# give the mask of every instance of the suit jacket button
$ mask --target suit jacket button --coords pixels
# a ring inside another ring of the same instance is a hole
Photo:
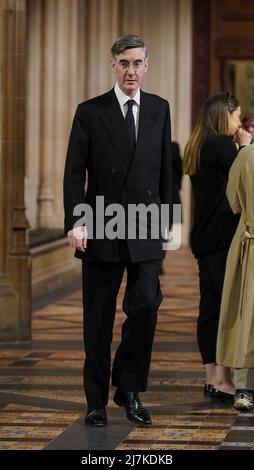
[[[112,174],[116,174],[117,172],[115,168],[112,168],[111,170]]]
[[[147,190],[147,193],[149,196],[152,195],[152,191],[151,190]]]

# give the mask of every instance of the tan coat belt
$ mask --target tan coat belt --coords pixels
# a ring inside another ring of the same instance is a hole
[[[254,234],[251,234],[248,229],[250,228],[254,228],[254,222],[245,219],[244,223],[246,227],[246,231],[245,229],[242,239],[241,248],[241,253],[240,257],[242,269],[241,283],[240,296],[240,316],[242,316],[243,312],[244,294],[246,279],[247,272],[248,256],[250,243],[254,238]]]

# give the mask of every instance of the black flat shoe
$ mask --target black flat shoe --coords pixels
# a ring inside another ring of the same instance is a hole
[[[92,410],[93,409],[89,410],[88,411],[85,418],[85,423],[90,426],[95,427],[102,427],[107,425],[107,419],[106,410],[104,409],[98,409]]]
[[[213,390],[213,385],[208,383],[207,382],[204,386],[203,392],[205,396],[209,396],[209,398],[212,394]]]
[[[211,398],[214,399],[224,401],[234,401],[234,394],[230,394],[219,390],[214,388],[213,387],[211,394]]]
[[[152,423],[150,416],[148,412],[142,405],[137,392],[131,392],[117,389],[113,398],[113,400],[119,407],[123,407],[125,409],[127,418],[131,421],[137,425],[147,427],[151,427]]]

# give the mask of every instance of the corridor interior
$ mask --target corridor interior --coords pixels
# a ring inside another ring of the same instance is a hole
[[[204,373],[196,343],[196,324],[199,298],[198,291],[198,275],[195,262],[189,249],[168,252],[165,262],[165,274],[160,277],[164,300],[159,311],[151,367],[148,392],[141,395],[142,401],[152,415],[153,427],[146,429],[136,427],[126,419],[125,413],[112,402],[113,389],[111,389],[108,410],[108,426],[104,428],[88,428],[84,423],[85,410],[82,383],[83,352],[81,291],[78,285],[58,295],[50,295],[35,305],[32,323],[32,343],[18,344],[1,344],[0,349],[0,450],[19,450],[109,449],[130,450],[140,449],[223,450],[254,450],[254,413],[238,413],[230,403],[213,401],[203,395]],[[112,351],[112,358],[119,342],[124,315],[121,308],[124,286],[124,282],[119,295]]]

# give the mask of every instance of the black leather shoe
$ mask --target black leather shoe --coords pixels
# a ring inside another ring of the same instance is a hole
[[[90,426],[95,427],[102,427],[107,425],[107,417],[105,409],[98,409],[92,410],[93,409],[89,410],[88,411],[85,418],[85,423]]]
[[[233,401],[234,399],[234,394],[230,394],[219,390],[214,388],[212,389],[211,398],[214,399],[215,399],[223,401]]]
[[[203,391],[205,396],[211,396],[213,391],[213,385],[211,384],[206,383],[204,386],[204,387]]]
[[[127,418],[131,421],[138,425],[148,427],[152,425],[152,421],[148,412],[142,405],[137,392],[131,392],[117,389],[113,398],[113,400],[119,407],[123,407],[125,409]]]

